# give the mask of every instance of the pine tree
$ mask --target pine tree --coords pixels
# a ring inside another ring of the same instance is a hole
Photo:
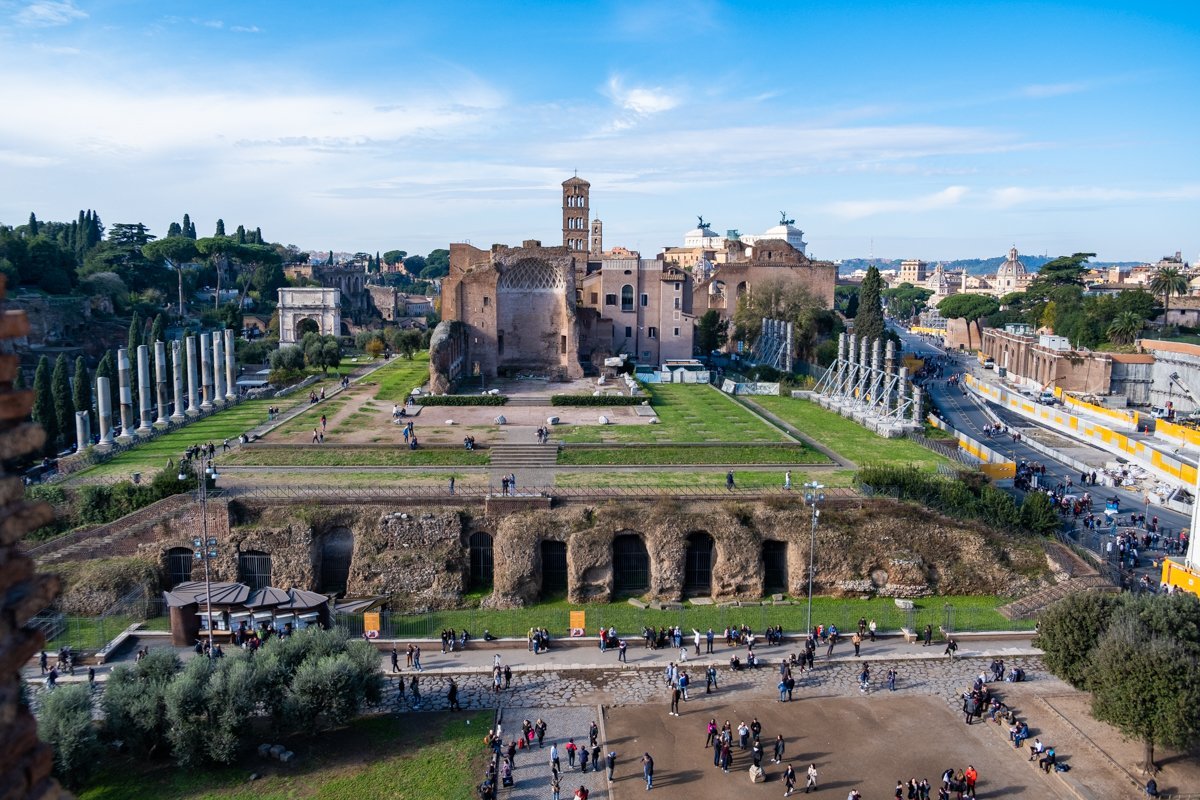
[[[872,264],[863,280],[859,294],[859,306],[854,325],[854,330],[860,341],[864,338],[870,342],[884,338],[885,326],[882,304],[882,293],[883,283],[878,269]]]
[[[39,223],[34,212],[31,212],[29,217],[28,226],[28,232],[27,234],[28,238],[33,238],[37,236],[39,232]]]
[[[33,420],[41,424],[46,433],[46,453],[53,452],[54,444],[58,437],[57,420],[51,386],[51,372],[49,360],[46,356],[42,356],[38,363],[34,380],[34,391]]]
[[[161,341],[165,341],[165,333],[166,319],[164,313],[159,313],[156,317],[153,323],[150,338],[148,344],[152,345],[157,342]]]
[[[51,380],[51,386],[60,448],[66,448],[74,438],[74,403],[70,384],[68,363],[65,354],[60,354],[55,362]]]
[[[87,368],[83,356],[76,358],[73,385],[73,396],[74,408],[75,412],[84,411],[89,412],[89,420],[94,421],[95,415],[92,411],[92,389]]]
[[[183,235],[181,225],[175,222],[171,222],[168,228],[167,237],[178,237]]]
[[[223,219],[218,219],[216,225],[215,233],[214,235],[218,237],[222,237],[226,236],[225,225]]]

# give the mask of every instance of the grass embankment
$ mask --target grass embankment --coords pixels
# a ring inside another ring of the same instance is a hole
[[[631,471],[609,472],[597,471],[575,472],[564,471],[556,473],[555,486],[566,488],[643,488],[666,489],[724,489],[726,480],[724,467],[711,471]],[[744,489],[780,489],[783,485],[785,468],[763,470],[735,469],[735,486]],[[815,480],[827,487],[836,488],[851,487],[854,470],[833,470],[810,473],[791,469],[793,486],[798,488],[802,483]]]
[[[250,755],[240,764],[183,770],[171,764],[148,764],[129,758],[116,759],[77,796],[82,800],[203,800],[360,800],[364,798],[469,798],[485,772],[486,756],[481,739],[493,719],[492,711],[462,714],[422,714],[420,725],[411,724],[411,717],[384,716],[361,718],[340,731],[288,743],[297,754],[296,763],[281,767]],[[250,771],[263,776],[253,783],[246,781]]]
[[[826,464],[830,461],[825,455],[806,445],[781,447],[746,445],[734,445],[715,447],[675,447],[668,445],[649,447],[564,448],[558,453],[557,465],[564,466],[605,465],[718,465],[775,464],[784,465],[807,464]]]
[[[802,434],[856,463],[911,464],[928,469],[935,469],[937,465],[949,463],[946,459],[906,439],[886,439],[857,424],[810,401],[788,397],[756,396],[748,400],[793,426]]]
[[[634,423],[629,424],[564,426],[555,431],[556,436],[566,442],[595,443],[609,442],[658,444],[704,442],[787,442],[789,438],[773,426],[761,420],[713,387],[706,385],[664,384],[645,387],[660,423],[653,425]]]
[[[806,625],[807,605],[803,597],[793,598],[795,605],[755,605],[732,607],[686,605],[683,611],[642,610],[625,602],[589,605],[572,605],[563,600],[542,603],[526,608],[506,610],[472,609],[434,612],[413,617],[389,616],[382,635],[398,637],[434,636],[443,628],[466,629],[479,638],[485,628],[494,635],[504,637],[523,637],[531,626],[545,627],[555,636],[565,636],[569,630],[569,611],[584,610],[589,634],[599,627],[613,625],[626,637],[637,637],[644,626],[679,626],[688,634],[693,628],[704,631],[710,626],[718,633],[728,626],[746,624],[759,633],[767,626],[781,625],[785,632],[803,631]],[[954,630],[1025,630],[1033,628],[1035,620],[1008,621],[995,610],[1009,599],[990,596],[928,598],[915,603],[914,624],[918,630],[929,624],[936,632],[947,620],[946,605],[952,607]],[[841,630],[851,632],[860,617],[876,620],[880,632],[895,632],[908,624],[907,611],[897,608],[892,599],[877,598],[866,600],[813,597],[812,624],[835,625]]]
[[[280,467],[356,467],[486,466],[489,458],[486,451],[468,451],[464,449],[426,449],[410,450],[402,446],[365,449],[342,449],[329,442],[323,445],[301,446],[273,449],[246,447],[221,459],[221,465]]]

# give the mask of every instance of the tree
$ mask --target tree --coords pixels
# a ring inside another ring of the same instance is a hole
[[[164,313],[159,313],[155,318],[151,328],[151,333],[147,344],[153,344],[160,341],[166,341],[165,329],[166,325],[166,319]]]
[[[1029,492],[1021,503],[1020,514],[1021,524],[1026,529],[1034,533],[1045,536],[1052,535],[1062,525],[1056,511],[1047,496],[1041,492]]]
[[[859,290],[859,306],[855,317],[854,330],[860,341],[864,339],[870,342],[883,339],[886,328],[883,312],[882,300],[883,280],[876,266],[872,265],[868,269]]]
[[[1124,311],[1113,317],[1106,329],[1106,335],[1109,340],[1117,344],[1131,344],[1143,328],[1144,320],[1133,311]]]
[[[1113,614],[1122,601],[1118,595],[1096,592],[1074,592],[1048,608],[1040,617],[1038,623],[1038,635],[1034,644],[1043,651],[1045,666],[1056,675],[1080,690],[1087,690],[1088,676],[1093,651],[1110,624]]]
[[[54,748],[54,772],[67,785],[77,787],[91,774],[102,754],[102,747],[92,717],[91,698],[89,686],[83,683],[63,685],[44,695],[38,722],[38,734]]]
[[[860,286],[853,285],[835,286],[834,306],[836,310],[848,319],[852,319],[857,315],[857,311],[859,307],[859,296]]]
[[[407,255],[407,252],[402,250],[390,250],[383,253],[383,261],[390,266],[394,266],[402,262]]]
[[[27,228],[27,234],[28,238],[34,238],[38,236],[39,232],[39,224],[34,212],[30,212]]]
[[[226,237],[225,224],[223,220],[219,218],[216,223],[214,237]]]
[[[133,666],[117,665],[110,674],[100,703],[105,717],[105,732],[108,738],[121,741],[133,753],[144,756],[154,756],[166,742],[167,726],[165,691],[181,667],[181,661],[171,648],[152,648],[147,656]],[[88,487],[107,490],[110,487]]]
[[[710,356],[712,352],[720,350],[728,340],[728,321],[721,319],[720,313],[715,309],[709,309],[699,319],[696,324],[695,337],[695,346],[699,353],[705,357]]]
[[[184,235],[166,238],[149,244],[143,248],[143,253],[148,259],[166,264],[177,272],[178,284],[178,312],[181,319],[184,315],[186,306],[184,301],[183,278],[183,266],[193,260],[198,254],[195,238]]]
[[[806,309],[820,308],[820,302],[801,285],[777,279],[764,281],[755,285],[752,290],[744,293],[739,300],[733,318],[734,338],[752,345],[761,334],[762,320],[766,318],[792,321],[797,328],[803,324],[802,316]]]
[[[420,275],[427,265],[425,257],[418,255],[412,255],[403,259],[404,269],[410,275],[415,277]]]
[[[74,437],[75,428],[74,421],[74,403],[70,385],[68,364],[65,354],[60,353],[55,362],[51,380],[51,389],[55,411],[56,424],[59,440],[59,446],[67,447]],[[87,443],[80,443],[81,450]]]
[[[1167,266],[1159,269],[1150,281],[1149,288],[1152,293],[1162,297],[1164,309],[1164,321],[1167,320],[1169,309],[1169,300],[1172,295],[1182,296],[1188,292],[1188,279],[1179,268]]]
[[[425,261],[425,265],[420,272],[420,277],[429,280],[442,277],[448,274],[449,270],[449,250],[442,248],[431,250]]]
[[[968,339],[968,347],[971,348],[970,328],[974,321],[982,339],[982,332],[978,321],[999,310],[999,302],[994,298],[986,295],[964,294],[956,294],[943,299],[938,305],[938,309],[945,318],[952,319],[962,319],[966,320]]]
[[[39,360],[36,368],[33,388],[34,392],[34,402],[32,412],[33,420],[41,424],[46,433],[46,442],[45,451],[49,453],[54,451],[54,444],[58,439],[57,419],[51,385],[51,370],[49,359],[43,355]]]
[[[73,405],[76,412],[83,411],[89,413],[89,420],[93,419],[91,398],[92,394],[88,372],[83,356],[76,358],[73,382]]]
[[[408,329],[401,332],[396,340],[397,344],[397,349],[404,358],[411,360],[416,352],[421,349],[422,343],[422,338],[420,332],[413,329]]]
[[[934,294],[931,290],[915,286],[906,282],[894,288],[884,290],[882,296],[890,314],[895,317],[905,319],[915,317],[926,305],[926,301]]]
[[[315,319],[307,318],[299,321],[296,326],[296,334],[298,338],[302,339],[306,338],[308,334],[319,334],[320,328],[319,324]]]

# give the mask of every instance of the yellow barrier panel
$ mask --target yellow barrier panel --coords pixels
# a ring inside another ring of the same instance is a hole
[[[1003,480],[1015,478],[1016,463],[1011,462],[993,463],[984,463],[980,468],[983,473],[993,480]]]
[[[1157,420],[1156,425],[1156,433],[1161,434],[1161,438],[1166,438],[1177,444],[1195,446],[1200,447],[1200,431],[1164,420]]]

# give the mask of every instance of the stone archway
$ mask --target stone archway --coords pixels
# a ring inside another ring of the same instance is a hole
[[[567,546],[565,542],[544,539],[539,544],[539,552],[541,564],[541,593],[542,598],[559,596],[565,594],[569,587]]]
[[[787,556],[787,543],[783,541],[771,540],[762,541],[763,585],[764,594],[777,593],[787,593],[789,586]]]
[[[712,575],[715,558],[715,543],[713,537],[705,531],[696,531],[688,534],[684,557],[684,581],[683,590],[685,595],[706,596],[712,594]]]
[[[613,595],[634,595],[646,592],[650,587],[650,564],[648,552],[642,536],[636,533],[621,533],[614,538],[612,548]]]
[[[309,333],[320,333],[320,322],[318,318],[314,316],[305,316],[297,319],[295,323],[294,341],[300,341]]]
[[[318,592],[340,596],[345,596],[347,590],[354,546],[354,536],[348,527],[339,527],[328,532],[322,539],[320,554]]]
[[[471,587],[481,589],[492,587],[494,580],[494,552],[493,537],[487,532],[478,531],[471,534],[468,541],[469,568],[468,581]]]

